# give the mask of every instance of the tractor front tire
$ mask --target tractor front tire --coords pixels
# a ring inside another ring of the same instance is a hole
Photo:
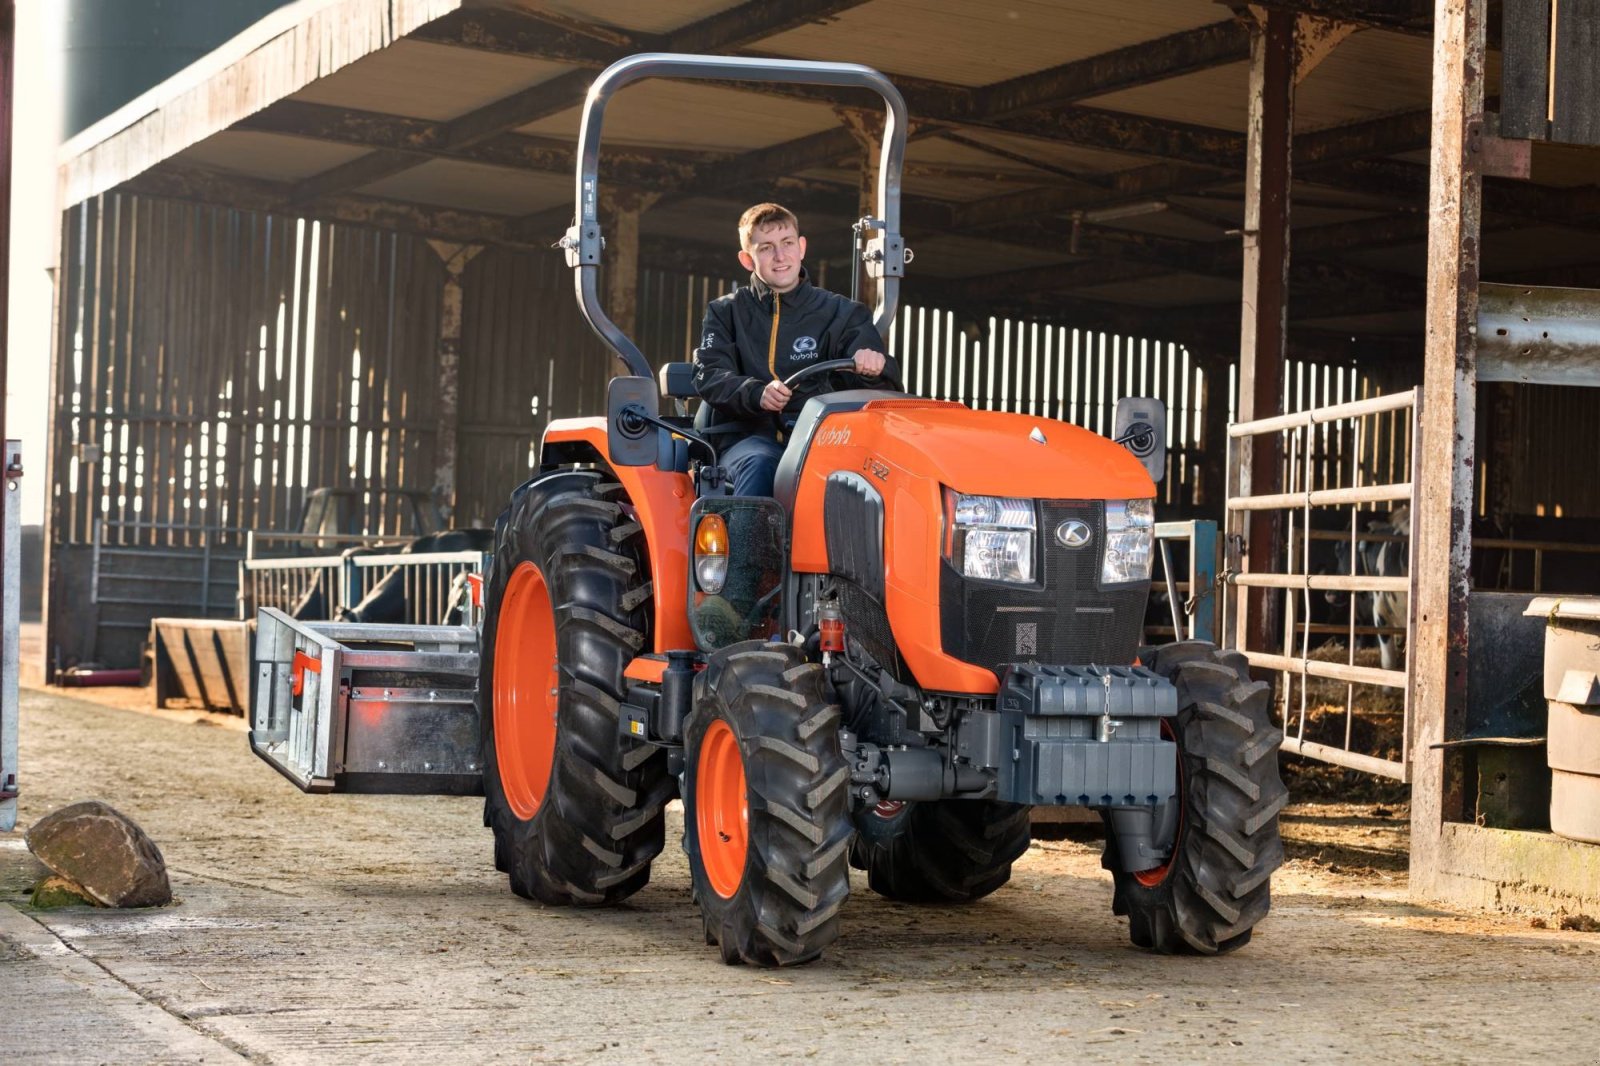
[[[867,808],[855,815],[858,835],[851,854],[851,864],[866,871],[871,890],[887,899],[915,903],[968,903],[985,897],[1009,882],[1013,862],[1027,851],[1031,834],[1029,806],[994,801],[953,799],[936,801],[908,801],[897,808],[891,804]]]
[[[1131,873],[1118,871],[1116,841],[1107,819],[1107,843],[1103,864],[1114,874],[1114,912],[1128,917],[1134,945],[1165,954],[1222,955],[1245,945],[1270,906],[1270,876],[1284,859],[1277,818],[1288,797],[1277,768],[1281,733],[1271,722],[1269,685],[1250,680],[1247,661],[1237,652],[1220,650],[1205,642],[1189,641],[1141,651],[1141,662],[1176,685],[1179,711],[1164,728],[1177,743],[1179,754],[1178,798],[1181,802],[1176,838],[1168,862],[1153,870]]]
[[[853,830],[848,811],[849,770],[839,744],[840,709],[827,695],[822,668],[791,645],[750,641],[715,652],[694,684],[694,709],[686,723],[685,849],[689,858],[694,894],[702,912],[707,942],[718,944],[724,962],[777,967],[814,960],[839,936],[839,912],[849,893],[847,854]]]
[[[645,886],[664,839],[664,807],[674,791],[663,750],[628,739],[618,731],[625,667],[643,647],[651,585],[645,572],[639,525],[624,511],[622,487],[592,470],[559,472],[532,481],[519,490],[497,524],[494,559],[486,592],[478,699],[484,744],[485,818],[493,830],[495,866],[507,873],[514,893],[550,905],[603,905],[618,902]]]

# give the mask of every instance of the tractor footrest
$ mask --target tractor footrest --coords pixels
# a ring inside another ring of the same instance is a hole
[[[255,752],[303,791],[470,795],[481,793],[480,724],[475,698],[478,676],[477,634],[471,627],[394,625],[297,621],[266,607],[258,615],[255,685],[252,698],[250,743]]]

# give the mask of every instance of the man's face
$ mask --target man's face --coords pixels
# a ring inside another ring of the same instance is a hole
[[[806,248],[805,238],[799,235],[795,226],[786,221],[778,221],[754,228],[749,237],[749,246],[740,251],[739,258],[743,266],[776,292],[787,293],[799,285],[801,264]]]

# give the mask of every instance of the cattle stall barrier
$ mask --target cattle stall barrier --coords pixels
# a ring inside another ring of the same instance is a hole
[[[241,617],[254,617],[262,607],[290,611],[320,580],[327,600],[319,621],[336,620],[355,611],[386,582],[399,582],[392,590],[403,598],[403,619],[386,619],[402,624],[439,625],[457,609],[470,625],[475,607],[469,588],[469,575],[482,575],[487,569],[489,556],[479,551],[368,554],[348,554],[294,558],[255,558],[241,561]]]
[[[1225,633],[1254,666],[1279,673],[1278,707],[1285,750],[1327,763],[1408,782],[1410,774],[1411,657],[1398,670],[1356,665],[1356,637],[1368,635],[1409,637],[1414,625],[1413,538],[1358,529],[1362,506],[1403,503],[1414,514],[1417,450],[1415,438],[1419,389],[1229,425],[1230,475],[1227,498]],[[1365,483],[1360,459],[1349,464],[1347,484],[1313,490],[1318,431],[1332,423],[1352,422],[1359,457],[1365,419],[1395,412],[1409,414],[1409,480]],[[1355,685],[1400,691],[1403,699],[1397,757],[1356,751],[1352,746],[1356,723],[1363,720]],[[1230,472],[1247,468],[1238,459],[1255,440],[1282,433],[1290,480],[1288,491],[1266,494],[1239,492]],[[1311,635],[1334,627],[1312,623],[1314,593],[1347,593],[1350,598],[1346,662],[1312,658]],[[1281,572],[1244,572],[1245,536],[1251,513],[1277,511],[1286,518]],[[1348,508],[1349,573],[1314,572],[1309,563],[1318,531],[1312,515],[1317,508]],[[1311,678],[1341,682],[1346,686],[1341,743],[1306,738]],[[1281,644],[1273,649],[1246,647],[1249,600],[1253,589],[1284,592]],[[1359,596],[1388,597],[1393,605],[1404,595],[1404,626],[1356,626],[1356,604]],[[1360,573],[1364,546],[1399,542],[1405,561],[1403,574]],[[1292,705],[1291,692],[1299,692],[1298,708]]]

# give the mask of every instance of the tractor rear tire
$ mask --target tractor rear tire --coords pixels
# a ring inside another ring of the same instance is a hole
[[[791,645],[749,641],[714,652],[695,683],[694,708],[686,723],[685,848],[708,942],[718,944],[723,962],[778,966],[814,961],[839,935],[839,913],[849,893],[847,854],[853,830],[848,811],[849,770],[839,743],[840,710],[827,693],[822,669]]]
[[[664,809],[674,790],[663,750],[628,739],[618,730],[625,667],[644,645],[651,586],[644,569],[638,524],[624,512],[622,488],[596,471],[559,471],[521,487],[497,524],[494,561],[487,584],[478,699],[482,724],[486,819],[493,830],[495,866],[507,872],[514,893],[550,905],[603,905],[618,902],[645,886],[664,839]]]
[[[1030,806],[992,801],[955,799],[906,803],[896,811],[884,811],[883,806],[863,810],[855,816],[858,835],[851,854],[851,864],[866,871],[871,890],[887,899],[913,903],[966,903],[981,899],[1005,885],[1010,879],[1013,861],[1025,853],[1031,839]]]
[[[1271,722],[1269,685],[1251,681],[1244,656],[1197,640],[1141,650],[1140,662],[1177,686],[1179,711],[1162,729],[1178,743],[1180,815],[1176,838],[1169,861],[1155,870],[1133,873],[1118,872],[1116,841],[1109,824],[1103,864],[1112,871],[1115,888],[1113,912],[1129,917],[1131,941],[1137,946],[1165,954],[1222,955],[1245,945],[1270,906],[1270,876],[1284,859],[1277,818],[1288,797],[1277,768],[1281,733]]]

